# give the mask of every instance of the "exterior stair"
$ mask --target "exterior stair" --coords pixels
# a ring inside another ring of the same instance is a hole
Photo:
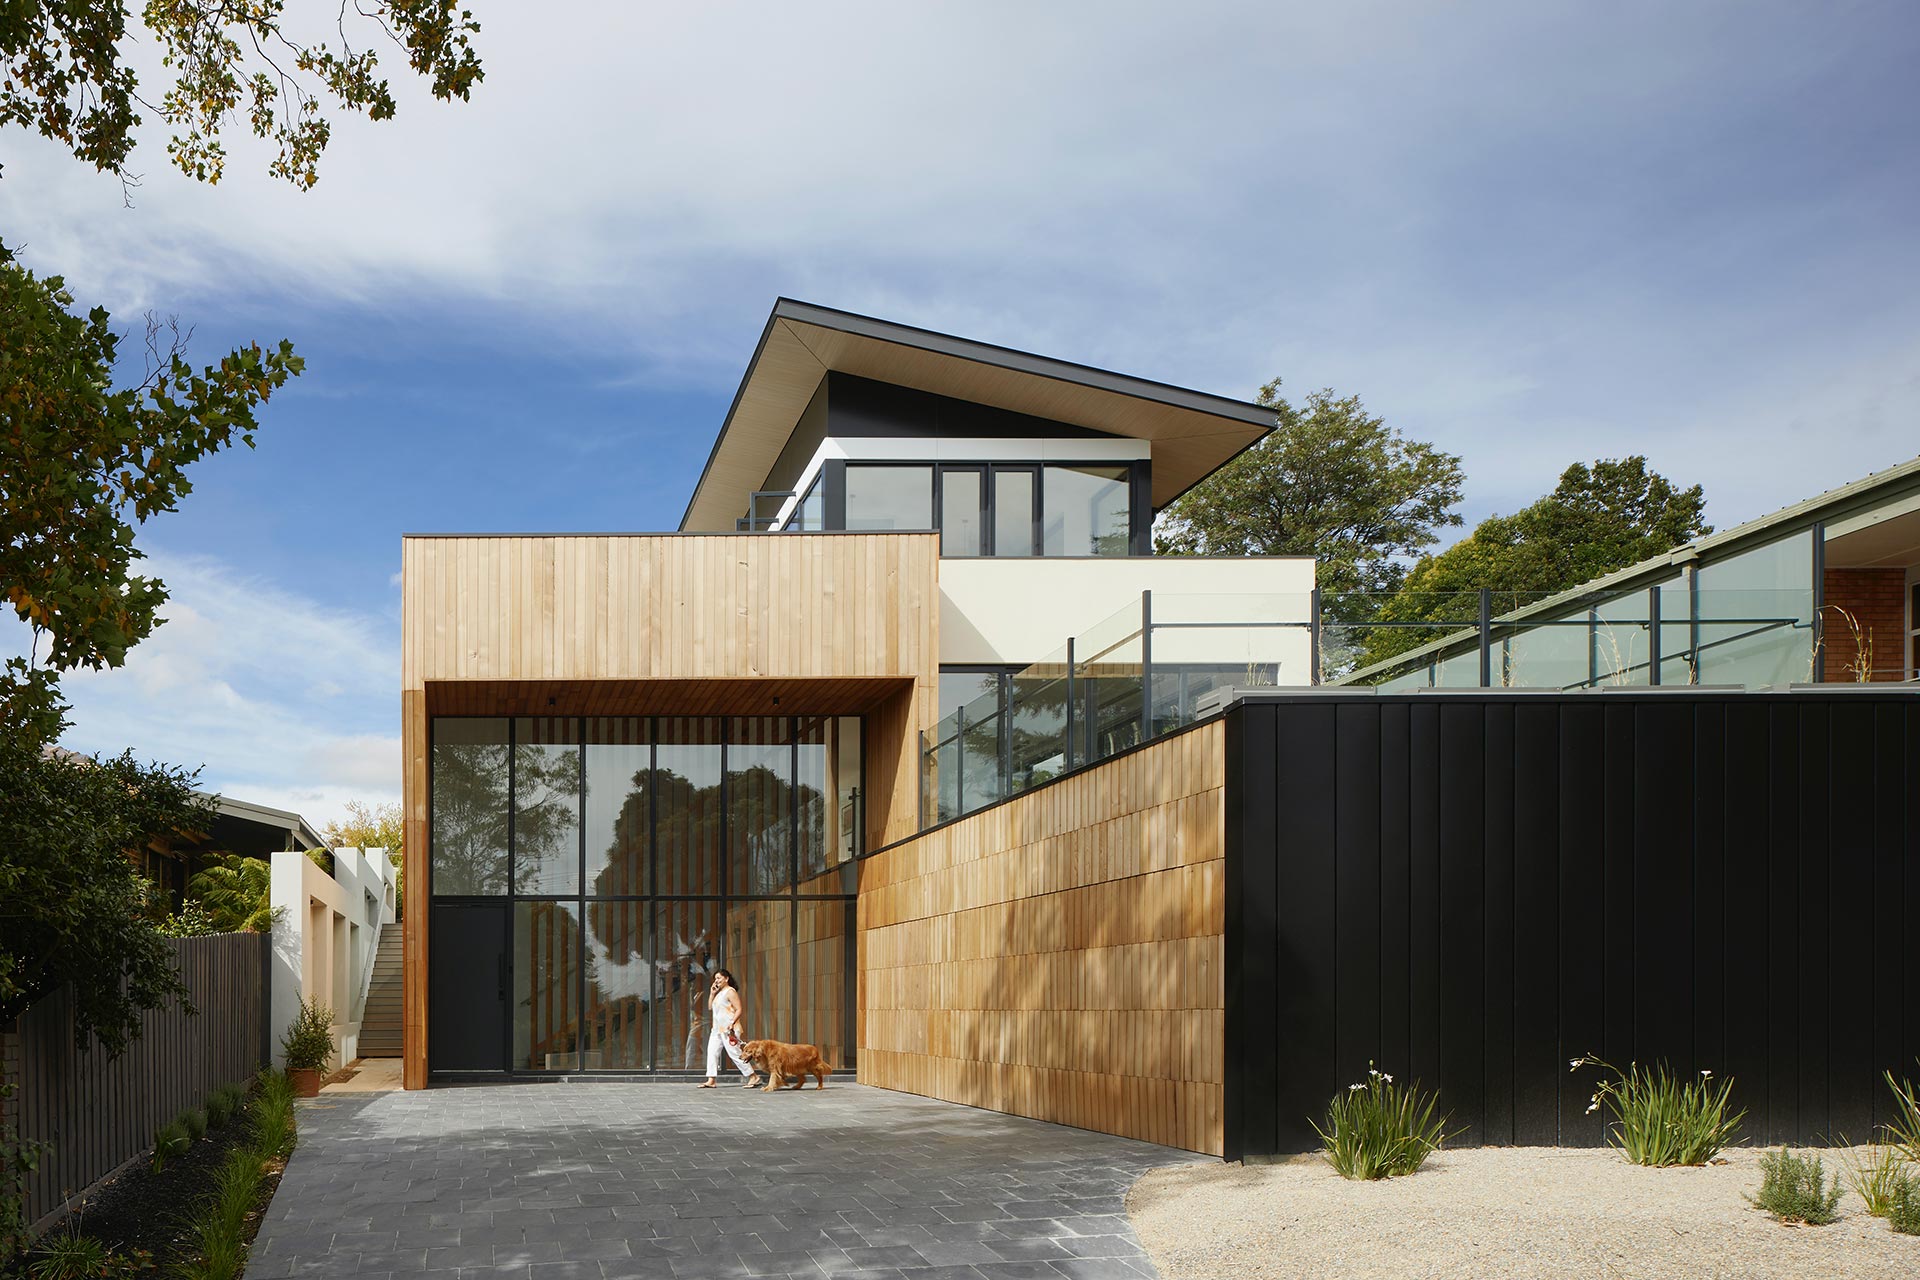
[[[402,1007],[403,937],[400,922],[382,925],[357,1044],[361,1058],[402,1057],[403,1013]]]

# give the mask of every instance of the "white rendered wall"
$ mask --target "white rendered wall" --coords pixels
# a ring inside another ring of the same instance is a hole
[[[330,877],[303,852],[275,852],[270,859],[270,902],[275,911],[270,1005],[274,1066],[284,1066],[280,1042],[304,998],[328,1005],[334,1012],[333,1034],[337,1067],[358,1056],[357,1038],[381,926],[395,921],[395,871],[386,850],[342,848],[334,852],[335,872]]]
[[[1165,556],[1120,558],[942,559],[939,564],[940,605],[940,665],[1025,665],[1058,653],[1069,636],[1083,636],[1121,610],[1137,608],[1142,591],[1152,591],[1156,621],[1310,621],[1315,562],[1308,558],[1205,558]],[[1153,658],[1156,662],[1279,663],[1278,684],[1310,684],[1311,635],[1306,627],[1226,627],[1155,629]],[[1138,661],[1138,645],[1113,655],[1113,661]]]

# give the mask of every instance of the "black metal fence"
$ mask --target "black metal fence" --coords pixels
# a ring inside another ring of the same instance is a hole
[[[1864,1141],[1893,1105],[1880,1073],[1914,1074],[1920,1050],[1920,698],[1910,694],[1673,692],[1312,695],[1244,703],[1228,714],[1225,1115],[1228,1158],[1313,1148],[1307,1120],[1370,1066],[1437,1086],[1466,1144],[1597,1144],[1603,1117],[1587,1114],[1594,1072],[1569,1073],[1569,1059],[1587,1054],[1733,1077],[1750,1142]]]
[[[42,1222],[151,1144],[155,1128],[188,1107],[200,1105],[217,1086],[247,1079],[264,1065],[269,1044],[266,973],[271,936],[261,932],[170,940],[198,1016],[190,1016],[177,1004],[145,1013],[140,1037],[118,1058],[75,1048],[71,1002],[63,992],[46,998],[20,1017],[7,1046],[6,1076],[20,1087],[7,1105],[22,1138],[50,1143],[27,1187],[27,1219]]]

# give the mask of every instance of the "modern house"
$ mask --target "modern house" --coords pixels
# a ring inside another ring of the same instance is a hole
[[[1684,1007],[1636,967],[1635,903],[1609,859],[1645,859],[1639,823],[1688,856],[1709,828],[1665,792],[1635,791],[1643,745],[1649,769],[1673,764],[1673,701],[1645,717],[1619,695],[1321,688],[1323,627],[1310,559],[1166,559],[1150,554],[1154,515],[1271,428],[1267,409],[791,300],[777,302],[676,533],[611,535],[408,535],[403,544],[407,1087],[510,1073],[599,1078],[688,1072],[702,1066],[707,974],[730,967],[743,986],[749,1031],[816,1043],[860,1081],[1218,1154],[1276,1152],[1300,1141],[1294,1117],[1331,1094],[1340,1071],[1400,1058],[1463,1099],[1475,1134],[1520,1132],[1497,1119],[1519,1079],[1529,1088],[1527,1140],[1581,1140],[1511,1046],[1488,1040],[1500,980],[1488,957],[1515,959],[1518,882],[1586,846],[1514,844],[1516,766],[1531,839],[1572,820],[1592,783],[1613,825],[1574,824],[1614,835],[1595,848],[1612,965],[1535,1012],[1578,1032],[1592,999],[1608,999],[1602,1041],[1572,1051],[1695,1057],[1653,1022],[1633,1040],[1635,1001]],[[1907,797],[1920,764],[1920,700],[1900,690],[1854,700],[1836,726],[1865,715],[1875,765],[1844,783],[1869,815],[1880,859],[1871,875],[1920,885],[1919,816]],[[1803,694],[1640,691],[1692,699],[1687,742],[1724,735],[1754,709],[1795,725],[1827,703]],[[1855,1064],[1822,1031],[1804,1049],[1861,1071],[1910,1042],[1920,1050],[1911,985],[1886,994],[1903,1019]],[[1786,740],[1769,765],[1800,785],[1826,778],[1835,736]],[[1891,955],[1915,955],[1915,912],[1881,918],[1859,935]],[[1822,1105],[1780,1112],[1781,1132],[1854,1120]],[[1564,939],[1584,941],[1585,897],[1570,901]],[[1851,878],[1821,901],[1849,909],[1860,886]],[[1685,768],[1707,780],[1714,756],[1688,749]]]

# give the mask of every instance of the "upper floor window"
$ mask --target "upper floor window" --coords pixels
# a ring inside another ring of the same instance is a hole
[[[928,465],[860,465],[848,467],[846,472],[845,527],[849,530],[927,530],[935,527],[933,515],[933,468]]]
[[[924,464],[848,462],[845,466],[845,528],[849,530],[938,530],[942,535],[942,554],[950,557],[1127,556],[1134,546],[1133,465],[1123,464],[959,463]]]

